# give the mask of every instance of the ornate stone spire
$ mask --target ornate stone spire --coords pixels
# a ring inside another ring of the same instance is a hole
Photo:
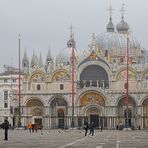
[[[108,9],[110,13],[110,16],[109,21],[110,19],[109,24],[108,22],[106,29],[107,27],[107,32],[114,32],[114,24],[112,22],[112,14],[113,8],[112,10],[111,4],[109,8],[110,9]]]
[[[25,49],[23,58],[22,63],[22,69],[25,73],[25,71],[28,72],[29,70],[29,61],[27,56],[26,49]]]
[[[95,33],[93,33],[92,36],[92,43],[93,45],[96,44],[96,40]]]
[[[28,60],[27,53],[26,54],[26,50],[25,48],[23,60]]]
[[[42,56],[40,52],[40,56],[38,64],[39,68],[42,68],[43,67]]]
[[[51,52],[49,47],[47,57],[46,57],[45,70],[47,73],[50,73],[52,69],[53,65],[51,64],[53,64],[53,60],[51,56]]]
[[[46,63],[49,63],[47,62],[52,60],[51,56],[51,52],[49,47],[48,52],[46,59]]]
[[[96,48],[96,40],[95,33],[93,33],[92,36],[92,40],[90,45],[88,46],[90,46],[90,50],[93,51],[94,50],[95,52]]]
[[[31,61],[31,68],[34,68],[36,65],[36,58],[33,50],[33,55]]]

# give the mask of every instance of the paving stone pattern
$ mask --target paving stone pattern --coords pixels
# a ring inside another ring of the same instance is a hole
[[[95,134],[93,137],[88,135],[85,137],[84,135],[84,131],[82,130],[71,129],[67,130],[43,130],[42,133],[40,129],[37,133],[31,133],[30,134],[28,130],[9,130],[8,142],[4,140],[4,130],[0,129],[0,148],[148,148],[148,132],[147,130],[143,130],[137,131],[139,130],[131,131],[127,131],[107,130],[103,130],[102,132],[97,130],[96,129]]]

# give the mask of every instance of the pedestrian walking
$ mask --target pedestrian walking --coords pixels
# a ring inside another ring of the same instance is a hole
[[[8,140],[8,135],[9,123],[7,118],[5,118],[3,126],[4,126],[4,133],[5,137],[4,140]]]
[[[87,134],[89,126],[87,121],[85,121],[84,124],[85,136],[87,136]]]
[[[95,126],[94,122],[91,122],[90,127],[90,131],[89,135],[92,135],[93,137],[94,133]]]
[[[37,133],[38,128],[38,124],[36,122],[34,125],[35,132]]]
[[[32,129],[32,124],[33,123],[29,122],[28,127],[30,134]]]
[[[101,129],[101,133],[103,129],[102,123],[100,127]]]
[[[34,132],[35,127],[33,123],[32,125],[32,131],[34,134]]]
[[[118,123],[116,126],[117,131],[119,128]]]

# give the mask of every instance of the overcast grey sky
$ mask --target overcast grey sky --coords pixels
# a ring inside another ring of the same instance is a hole
[[[66,43],[69,38],[70,24],[72,23],[74,27],[74,31],[77,49],[82,50],[87,49],[88,45],[91,40],[91,36],[93,32],[97,35],[101,33],[106,31],[106,26],[109,20],[109,11],[107,11],[110,5],[110,0],[0,0],[0,71],[4,70],[3,69],[3,65],[6,64],[11,65],[11,58],[13,58],[12,66],[18,66],[18,34],[21,33],[21,55],[23,56],[25,47],[26,48],[28,57],[31,59],[34,50],[35,54],[39,55],[41,51],[43,60],[44,63],[48,50],[50,45],[52,55],[54,56],[58,54],[62,49],[66,47]],[[148,50],[148,21],[147,17],[148,13],[148,0],[111,0],[111,4],[114,10],[113,13],[113,22],[115,26],[121,19],[121,13],[120,11],[122,3],[124,2],[126,11],[125,14],[125,20],[129,25],[132,31],[134,36],[139,40],[144,48]]]

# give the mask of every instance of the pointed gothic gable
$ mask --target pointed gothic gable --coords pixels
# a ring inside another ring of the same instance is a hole
[[[96,52],[93,50],[90,55],[81,62],[78,66],[79,67],[83,64],[90,61],[97,61],[105,64],[109,67],[108,63],[98,56]]]

